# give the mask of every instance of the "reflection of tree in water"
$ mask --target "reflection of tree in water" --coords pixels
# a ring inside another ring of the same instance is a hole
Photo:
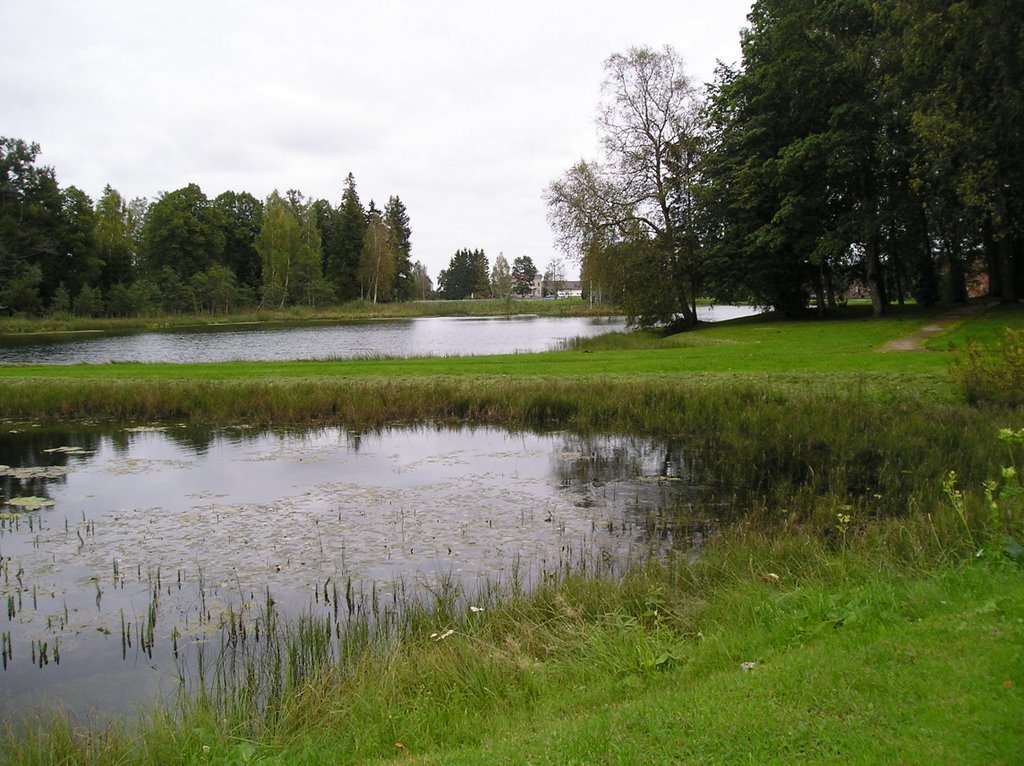
[[[97,429],[80,428],[72,432],[65,429],[25,425],[0,432],[0,466],[6,466],[12,469],[39,468],[61,469],[72,465],[80,458],[76,454],[91,454],[97,450],[103,437],[102,432]],[[25,496],[48,497],[48,487],[66,482],[66,474],[54,469],[53,473],[21,478],[5,470],[0,473],[0,503],[14,497]]]
[[[573,494],[576,507],[592,508],[594,522],[609,539],[618,539],[620,546],[629,542],[664,552],[671,550],[688,550],[701,547],[705,535],[716,524],[712,519],[719,513],[717,492],[706,480],[706,461],[693,450],[684,448],[679,440],[620,436],[587,436],[564,434],[555,441],[551,460],[553,473],[562,489]]]
[[[697,502],[708,494],[700,461],[696,459],[674,439],[654,440],[638,437],[585,436],[565,433],[555,447],[552,459],[553,469],[561,486],[595,502],[603,499],[605,503],[624,510],[632,509],[641,513],[671,510],[683,504]]]

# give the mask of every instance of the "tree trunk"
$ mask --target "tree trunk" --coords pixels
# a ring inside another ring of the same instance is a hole
[[[959,238],[955,237],[947,241],[946,248],[948,291],[949,300],[954,303],[966,303],[968,299],[965,273]]]
[[[866,277],[872,303],[873,316],[878,317],[885,315],[888,309],[888,304],[883,277],[878,234],[874,232],[868,241]]]

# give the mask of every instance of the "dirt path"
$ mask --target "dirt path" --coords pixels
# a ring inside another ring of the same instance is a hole
[[[986,303],[972,303],[958,306],[939,316],[912,335],[907,336],[890,341],[878,350],[885,352],[892,351],[926,351],[923,344],[933,337],[948,331],[963,320],[986,310],[992,304]]]

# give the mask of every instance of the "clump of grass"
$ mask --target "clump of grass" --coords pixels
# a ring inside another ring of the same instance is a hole
[[[973,340],[956,352],[951,367],[951,374],[971,404],[991,404],[1016,407],[1024,405],[1024,329],[1009,328],[1004,329],[1000,340],[994,347],[984,346]]]

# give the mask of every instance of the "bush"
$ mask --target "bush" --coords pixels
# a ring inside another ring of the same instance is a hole
[[[968,402],[974,404],[995,404],[1013,406],[1024,405],[1024,329],[1007,328],[995,349],[989,349],[976,342],[971,342],[964,348],[957,351],[951,369],[955,381],[963,391]]]

